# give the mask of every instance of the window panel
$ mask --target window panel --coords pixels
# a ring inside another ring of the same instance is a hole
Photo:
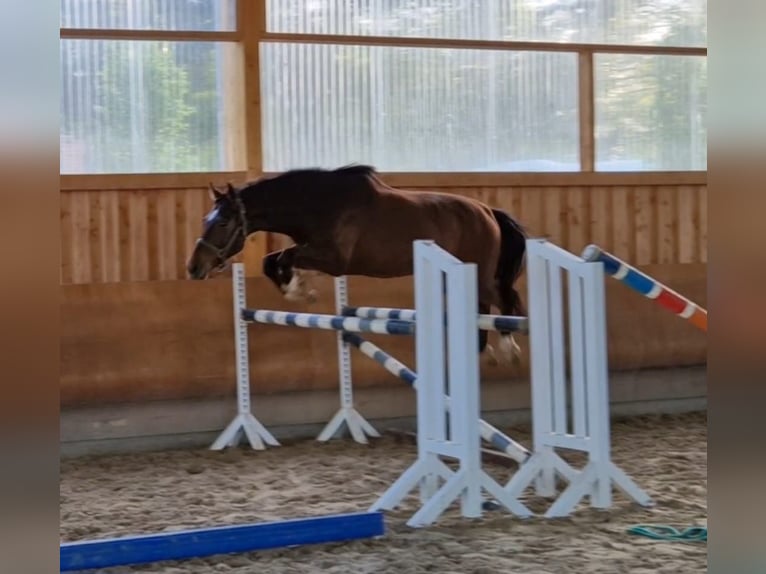
[[[239,75],[234,45],[210,42],[149,42],[74,40],[62,40],[60,62],[61,85],[60,124],[60,151],[61,173],[128,173],[214,171],[238,168],[237,159],[229,156],[227,126],[241,120],[237,110],[224,95],[237,89],[231,85]]]
[[[95,28],[145,30],[230,31],[236,29],[236,0],[60,0],[61,28]]]
[[[333,167],[352,162],[369,163],[384,171],[578,171],[579,153],[576,54],[267,43],[262,46],[262,103],[264,167],[268,172],[307,166]]]
[[[707,170],[707,63],[705,57],[624,55],[606,54],[595,56],[596,169],[600,171],[692,170]]]
[[[707,0],[267,0],[267,30],[278,32],[490,40],[695,46],[705,46],[707,41]]]

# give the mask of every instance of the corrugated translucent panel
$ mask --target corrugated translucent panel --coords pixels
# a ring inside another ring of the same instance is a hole
[[[278,32],[494,40],[539,41],[698,46],[707,44],[707,0],[267,0],[267,30]]]
[[[231,31],[236,28],[236,0],[60,0],[60,24],[62,28],[95,28],[149,30]]]
[[[595,58],[596,169],[607,171],[677,170],[707,170],[707,62],[706,57],[597,54]]]
[[[272,171],[309,166],[332,167],[351,162],[365,162],[387,171],[579,171],[579,156],[576,54],[268,43],[262,47],[262,100],[264,169]]]
[[[233,45],[208,42],[142,42],[75,40],[62,40],[60,54],[61,93],[60,106],[60,173],[123,173],[213,171],[237,167],[227,157],[226,124],[235,121],[235,109],[227,108],[224,88],[230,91],[237,68]]]

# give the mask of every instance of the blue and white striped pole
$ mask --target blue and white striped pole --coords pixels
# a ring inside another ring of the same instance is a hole
[[[365,355],[382,365],[387,371],[413,386],[415,385],[417,376],[415,372],[371,342],[364,339],[356,333],[344,332],[343,337],[344,341],[355,347]]]
[[[414,321],[416,320],[415,310],[411,309],[382,308],[372,307],[345,307],[342,312],[343,316],[363,318],[374,320],[391,320]],[[528,317],[482,314],[478,314],[478,325],[480,330],[495,331],[506,331],[527,333],[529,329]]]
[[[356,333],[344,333],[343,338],[346,342],[354,346],[367,356],[382,365],[386,370],[414,387],[416,386],[417,376],[415,372],[371,342],[366,340]],[[522,464],[529,458],[530,452],[522,445],[518,443],[485,421],[480,419],[480,434],[483,439],[497,449]]]
[[[329,330],[337,330],[353,332],[365,332],[395,335],[413,335],[415,331],[415,322],[385,319],[370,319],[330,315],[247,309],[242,311],[242,321],[276,325]]]

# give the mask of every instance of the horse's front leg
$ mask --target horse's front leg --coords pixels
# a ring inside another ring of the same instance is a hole
[[[338,277],[344,274],[347,268],[347,260],[340,252],[336,245],[307,244],[299,246],[296,251],[292,269],[294,281],[298,282],[299,287],[303,288],[306,278],[320,273],[334,277]],[[313,302],[318,296],[317,289],[311,288],[308,292],[308,296]]]
[[[285,254],[292,248],[273,252],[266,255],[262,261],[262,272],[280,291],[284,292],[284,288],[289,280],[285,278],[285,274],[286,268],[284,264],[284,258],[291,256]]]
[[[309,286],[309,273],[294,266],[299,247],[293,246],[286,249],[268,254],[263,258],[263,272],[284,295],[287,300],[294,301],[303,301],[314,302],[316,298],[316,290]]]
[[[313,304],[318,298],[318,292],[311,282],[311,277],[315,274],[308,270],[292,267],[291,272],[291,277],[284,290],[285,298],[291,301],[306,301]]]

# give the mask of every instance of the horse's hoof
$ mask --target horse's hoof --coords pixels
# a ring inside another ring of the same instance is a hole
[[[311,289],[307,294],[306,299],[308,303],[315,303],[318,299],[318,293],[315,289]]]
[[[486,359],[487,364],[492,367],[496,367],[500,365],[493,347],[488,344],[484,350],[483,355]]]
[[[500,337],[499,346],[505,362],[517,366],[520,364],[521,348],[511,335],[510,337]]]

